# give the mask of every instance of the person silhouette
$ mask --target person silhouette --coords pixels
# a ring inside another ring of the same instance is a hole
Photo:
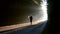
[[[28,17],[30,18],[30,22],[32,26],[32,21],[33,17],[32,16]]]

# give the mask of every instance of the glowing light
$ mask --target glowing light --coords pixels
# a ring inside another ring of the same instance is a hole
[[[43,13],[42,20],[43,21],[47,20],[48,16],[47,15],[47,0],[42,0],[41,4],[39,5],[41,6],[40,9],[41,9]]]

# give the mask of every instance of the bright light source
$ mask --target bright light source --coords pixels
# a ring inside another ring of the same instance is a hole
[[[47,0],[42,0],[41,4],[40,5],[41,7],[40,8],[43,13],[42,20],[40,21],[43,21],[48,20],[47,11]]]

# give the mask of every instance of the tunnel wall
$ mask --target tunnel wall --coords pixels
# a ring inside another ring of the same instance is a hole
[[[28,19],[27,16],[29,16],[29,15],[33,15],[34,17],[35,15],[40,15],[41,16],[42,13],[41,14],[39,14],[39,9],[38,8],[40,6],[34,3],[32,0],[2,0],[2,1],[0,1],[1,2],[1,6],[0,7],[1,7],[1,10],[0,10],[1,12],[0,12],[1,18],[0,19],[1,21],[0,21],[0,26],[11,25],[11,24],[18,24],[18,23],[28,22]],[[36,17],[35,17],[36,18]],[[39,17],[38,17],[39,18]],[[37,19],[36,20],[37,20]]]

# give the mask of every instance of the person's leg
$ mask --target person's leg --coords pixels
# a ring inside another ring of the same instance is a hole
[[[32,21],[30,19],[30,23],[32,26]]]
[[[30,21],[30,22],[32,26],[32,21]]]
[[[32,19],[30,19],[30,22],[32,26]]]

